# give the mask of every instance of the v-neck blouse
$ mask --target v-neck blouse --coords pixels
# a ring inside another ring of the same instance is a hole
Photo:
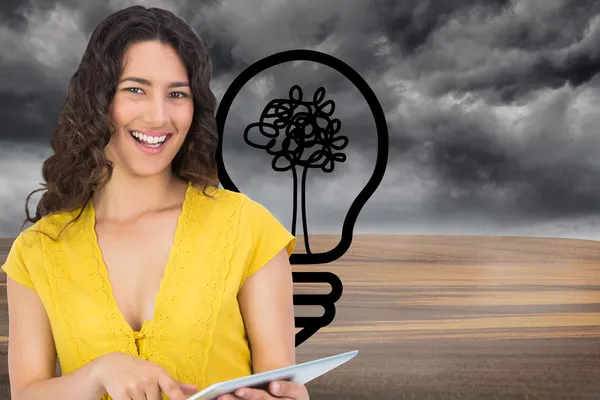
[[[49,318],[62,373],[68,374],[102,355],[112,352],[122,352],[158,363],[173,377],[181,382],[195,384],[201,389],[213,383],[252,374],[250,348],[237,298],[238,293],[245,280],[261,268],[278,252],[283,249],[292,254],[297,240],[264,206],[244,194],[218,188],[211,188],[212,199],[190,184],[187,190],[173,244],[156,299],[153,319],[144,323],[139,331],[132,330],[117,306],[95,234],[95,213],[90,201],[80,210],[50,214],[20,233],[14,242],[2,269],[14,280],[37,292]],[[56,237],[60,230],[80,212],[82,216],[65,230],[56,242],[38,231]],[[104,400],[111,398],[105,393]]]

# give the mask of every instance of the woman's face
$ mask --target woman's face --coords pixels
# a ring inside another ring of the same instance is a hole
[[[119,80],[115,95],[109,110],[109,120],[116,130],[105,149],[108,158],[115,163],[115,167],[130,175],[146,177],[170,171],[171,162],[181,147],[186,137],[192,121],[194,107],[187,74],[184,65],[177,54],[171,47],[153,41],[134,44],[127,51],[124,58],[124,71]]]

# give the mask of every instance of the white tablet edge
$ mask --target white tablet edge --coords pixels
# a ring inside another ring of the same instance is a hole
[[[334,369],[350,360],[358,354],[358,350],[353,351],[331,356],[274,370],[260,373],[223,382],[216,383],[210,386],[190,397],[186,400],[214,400],[219,396],[224,394],[231,393],[240,388],[265,385],[274,380],[288,380],[300,384],[305,384],[314,379]]]

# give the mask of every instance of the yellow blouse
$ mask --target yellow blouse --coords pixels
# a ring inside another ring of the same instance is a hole
[[[197,385],[200,390],[213,383],[252,374],[250,349],[237,299],[238,292],[245,279],[257,271],[284,247],[291,256],[297,239],[281,225],[266,208],[246,195],[223,189],[212,189],[213,198],[206,196],[196,187],[189,185],[186,194],[173,245],[156,300],[153,320],[144,322],[140,331],[133,331],[117,307],[95,234],[95,212],[90,201],[84,208],[79,220],[67,228],[57,242],[34,230],[43,231],[53,237],[80,211],[56,213],[43,218],[17,237],[2,269],[13,279],[37,292],[47,311],[62,372],[68,374],[105,353],[124,352],[159,364],[177,380]],[[110,399],[107,393],[102,399]]]

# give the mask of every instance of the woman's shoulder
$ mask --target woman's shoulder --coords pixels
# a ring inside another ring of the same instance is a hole
[[[205,207],[209,207],[221,211],[234,210],[238,210],[245,207],[247,203],[254,201],[247,194],[220,187],[210,187],[202,188],[195,186],[193,188],[196,195],[194,198],[198,200],[191,203],[201,204]],[[199,210],[204,207],[194,207]]]
[[[210,192],[211,197],[204,197],[202,201],[203,206],[198,207],[197,220],[205,222],[202,226],[211,226],[211,234],[220,228],[222,232],[230,232],[235,229],[235,238],[236,254],[247,254],[247,263],[244,270],[243,281],[263,266],[276,254],[283,249],[287,250],[288,256],[292,254],[296,243],[295,237],[263,202],[246,193],[219,188],[213,188]],[[209,209],[205,208],[204,204],[210,204]]]
[[[219,187],[211,187],[206,189],[204,194],[200,188],[194,188],[203,207],[193,207],[201,213],[207,209],[203,208],[207,206],[215,213],[228,213],[232,212],[237,214],[241,218],[265,217],[265,214],[271,214],[265,205],[250,195],[245,193]]]
[[[69,225],[76,225],[79,220],[85,217],[83,211],[84,206],[74,210],[68,210],[53,212],[42,217],[34,223],[21,231],[14,241],[21,245],[30,248],[39,246],[43,241],[50,240],[57,243],[59,237],[64,237],[69,235]]]
[[[10,249],[4,264],[2,266],[3,271],[19,282],[35,290],[32,279],[34,275],[43,273],[43,266],[48,254],[44,249],[51,243],[64,243],[64,238],[73,234],[69,232],[61,234],[61,230],[75,217],[79,214],[75,211],[61,211],[44,216],[31,225],[21,231],[12,242]]]

